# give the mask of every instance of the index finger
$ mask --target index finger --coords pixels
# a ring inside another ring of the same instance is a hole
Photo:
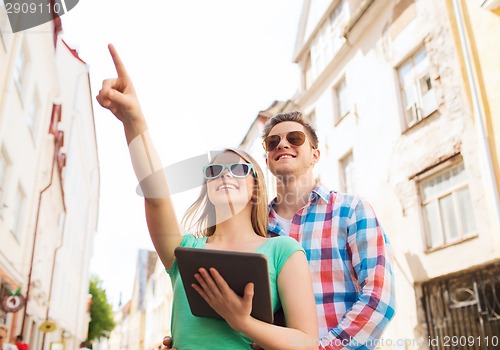
[[[216,283],[220,290],[221,289],[228,289],[232,290],[229,286],[225,280],[215,268],[210,268],[210,273],[212,277]]]
[[[120,58],[116,49],[113,44],[109,44],[108,47],[109,51],[111,55],[119,78],[122,77],[128,77],[128,75],[125,66]]]

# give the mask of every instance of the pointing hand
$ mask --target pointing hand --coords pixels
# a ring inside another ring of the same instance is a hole
[[[133,83],[128,74],[124,65],[115,48],[111,43],[108,47],[116,69],[118,76],[117,78],[103,80],[102,88],[96,98],[100,105],[105,108],[108,109],[124,124],[142,120],[144,119]]]

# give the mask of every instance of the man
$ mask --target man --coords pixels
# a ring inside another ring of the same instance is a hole
[[[266,163],[277,180],[277,197],[270,203],[268,230],[273,234],[290,236],[298,240],[306,251],[312,275],[314,291],[316,296],[321,347],[328,349],[373,349],[394,314],[395,303],[393,274],[390,262],[392,258],[388,241],[370,205],[364,200],[356,196],[329,190],[323,185],[314,181],[313,168],[320,158],[316,132],[305,120],[299,111],[277,115],[270,119],[264,129],[264,144],[267,154]]]
[[[5,325],[1,324],[0,325],[0,350],[15,350],[15,346],[11,344],[7,343],[7,337],[8,329]]]
[[[16,338],[15,344],[18,350],[29,350],[29,345],[27,343],[23,342],[23,337],[22,335],[18,335]]]
[[[360,197],[329,190],[323,185],[314,181],[313,168],[320,158],[317,134],[299,111],[274,115],[264,127],[264,147],[267,153],[266,164],[277,180],[277,196],[269,205],[268,231],[270,235],[288,235],[296,239],[305,249],[311,272],[316,300],[320,338],[319,349],[338,349],[373,349],[395,312],[394,280],[391,264],[392,259],[389,242],[370,205]],[[170,344],[166,337],[164,345]]]

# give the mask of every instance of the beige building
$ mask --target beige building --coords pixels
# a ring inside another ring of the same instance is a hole
[[[88,268],[97,221],[99,173],[88,70],[87,65],[60,39],[61,23],[58,19],[12,35],[6,29],[8,25],[4,7],[0,12],[0,25],[2,29],[0,48],[0,174],[0,293],[1,298],[18,289],[26,301],[23,308],[14,312],[0,311],[0,322],[5,322],[10,328],[10,338],[21,333],[33,349],[49,349],[52,343],[65,344],[67,348],[75,348],[86,336],[89,320],[88,307]],[[54,332],[46,332],[54,327]]]
[[[115,313],[116,326],[109,339],[110,350],[117,349],[134,349],[141,350],[150,349],[158,344],[164,336],[162,332],[166,332],[169,330],[164,326],[170,324],[170,320],[165,320],[170,314],[170,304],[165,304],[165,300],[173,298],[170,292],[170,297],[165,288],[165,282],[171,282],[158,279],[160,271],[158,266],[159,262],[156,252],[140,249],[138,252],[137,264],[132,295],[131,299],[122,310]],[[166,275],[164,268],[162,273]],[[162,324],[159,322],[166,322]]]
[[[117,311],[115,313],[116,328],[111,334],[108,343],[109,350],[121,350],[130,349],[145,350],[158,349],[164,336],[170,335],[170,320],[172,313],[172,302],[173,294],[170,279],[162,263],[154,251],[139,250],[138,255],[136,272],[131,300]]]
[[[119,350],[128,349],[128,316],[130,312],[130,306],[131,302],[130,301],[124,305],[119,305],[119,309],[114,311],[114,318],[116,326],[111,333],[109,338],[107,341],[107,350]]]
[[[163,338],[167,335],[171,335],[171,320],[173,293],[171,282],[168,274],[166,273],[165,268],[155,253],[156,261],[153,273],[148,278],[146,289],[146,312],[145,335],[144,350],[159,349]]]
[[[294,59],[301,71],[301,85],[298,93],[286,102],[277,102],[259,114],[242,144],[257,157],[262,155],[259,135],[267,117],[278,112],[299,109],[310,118],[319,132],[321,159],[316,168],[317,177],[330,188],[362,195],[372,204],[393,245],[398,310],[379,344],[382,349],[436,349],[454,337],[475,337],[474,349],[479,349],[478,340],[494,342],[500,325],[499,273],[500,233],[494,171],[488,170],[487,163],[498,164],[498,158],[491,158],[497,146],[493,126],[499,122],[493,111],[497,102],[500,47],[497,43],[498,11],[492,13],[474,1],[453,1],[478,16],[467,20],[480,22],[468,35],[482,36],[476,44],[489,52],[483,56],[478,48],[475,65],[483,68],[484,87],[480,85],[482,108],[491,112],[479,116],[492,126],[481,131],[469,85],[455,22],[452,2],[443,0],[305,0],[298,30]],[[484,150],[481,133],[486,134],[490,153]]]
[[[124,350],[129,349],[146,350],[159,349],[163,338],[171,334],[170,325],[173,293],[170,279],[155,251],[139,250],[132,297],[125,305],[115,312],[116,327],[111,334],[108,343],[109,350]]]

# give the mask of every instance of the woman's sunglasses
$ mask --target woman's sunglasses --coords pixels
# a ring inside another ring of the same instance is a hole
[[[293,131],[286,133],[285,137],[290,144],[294,146],[300,146],[304,144],[306,139],[306,134],[301,131]],[[264,148],[266,152],[270,152],[277,148],[280,143],[282,139],[282,134],[277,134],[275,135],[270,135],[265,138],[262,143]]]
[[[252,164],[246,163],[232,163],[228,164],[211,164],[203,168],[203,174],[206,180],[212,180],[220,177],[226,168],[232,176],[236,178],[244,178],[250,174],[251,170],[256,177],[256,174],[255,170]]]

